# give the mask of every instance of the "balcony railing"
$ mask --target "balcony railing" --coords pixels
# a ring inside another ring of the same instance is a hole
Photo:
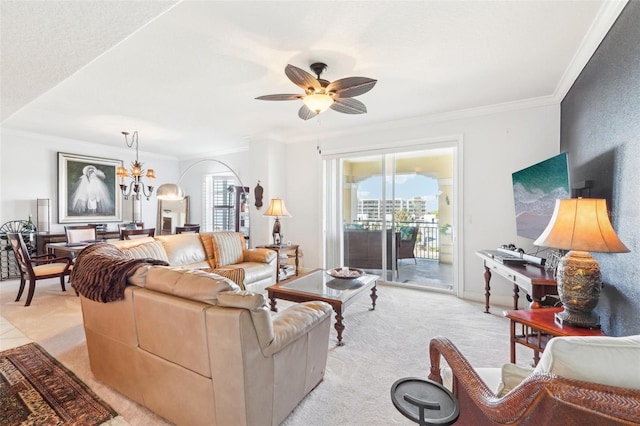
[[[418,227],[418,232],[414,252],[415,257],[418,258],[433,260],[440,260],[440,236],[438,223],[421,221],[400,222],[396,221],[395,226],[396,232],[401,232],[401,227]],[[356,220],[344,226],[353,229],[382,230],[383,222],[380,220]],[[387,229],[390,229],[391,223],[387,221]]]

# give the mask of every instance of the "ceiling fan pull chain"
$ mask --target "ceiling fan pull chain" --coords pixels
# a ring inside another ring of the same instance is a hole
[[[317,146],[316,146],[318,154],[320,155],[322,154],[322,150],[320,144],[320,134],[321,120],[319,115],[317,118],[318,127],[317,140]]]

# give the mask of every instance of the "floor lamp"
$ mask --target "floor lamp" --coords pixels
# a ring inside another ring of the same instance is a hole
[[[242,181],[238,174],[227,164],[219,160],[213,159],[203,159],[195,162],[185,169],[180,176],[177,183],[167,183],[160,185],[156,193],[156,197],[161,200],[179,201],[185,198],[185,193],[179,185],[186,174],[196,166],[205,163],[209,162],[221,165],[228,169],[239,182],[243,195],[244,200],[248,200],[248,194]],[[249,223],[251,223],[250,214],[250,209],[246,212],[249,216]]]

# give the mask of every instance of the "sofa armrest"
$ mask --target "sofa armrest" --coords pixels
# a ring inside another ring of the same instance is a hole
[[[263,355],[269,356],[278,352],[299,338],[307,333],[318,324],[331,315],[332,309],[330,305],[324,302],[317,301],[305,302],[291,306],[277,315],[273,320],[273,327],[274,335],[273,339],[267,347],[263,349]]]
[[[276,259],[277,253],[273,250],[262,248],[256,248],[252,249],[243,249],[243,258],[244,262],[248,262],[269,263]]]
[[[330,305],[324,302],[306,302],[294,305],[272,317],[262,294],[245,291],[226,291],[218,294],[218,306],[223,307],[246,309],[250,312],[261,348],[264,356],[270,356],[276,353],[307,333],[324,319],[330,316],[331,310]]]

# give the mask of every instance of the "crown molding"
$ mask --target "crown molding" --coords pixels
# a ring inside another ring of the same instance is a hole
[[[313,133],[290,135],[283,138],[284,143],[292,143],[316,141],[320,139],[330,139],[338,136],[343,137],[372,133],[434,123],[464,119],[506,112],[560,104],[569,90],[601,43],[628,2],[628,0],[605,0],[565,71],[559,81],[553,94],[544,96],[448,112],[400,119],[391,121]]]
[[[559,104],[562,101],[584,68],[598,48],[606,36],[624,8],[627,4],[629,0],[605,0],[594,20],[569,64],[559,82],[554,93],[554,97]]]

